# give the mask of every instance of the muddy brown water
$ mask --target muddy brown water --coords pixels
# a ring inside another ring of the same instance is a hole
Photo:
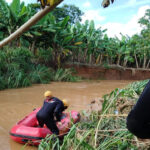
[[[0,150],[18,150],[22,149],[23,145],[15,142],[11,140],[9,136],[9,132],[12,126],[26,115],[28,115],[33,109],[38,107],[42,105],[43,103],[43,98],[44,100],[43,93],[47,90],[51,90],[53,93],[53,95],[61,99],[65,98],[69,100],[70,104],[69,110],[73,110],[72,109],[80,111],[81,110],[86,109],[89,103],[96,98],[100,98],[101,97],[105,94],[109,93],[116,88],[122,88],[132,82],[133,81],[115,80],[103,80],[101,81],[94,81],[78,82],[74,83],[62,82],[54,82],[50,84],[43,85],[35,85],[31,87],[25,88],[16,89],[12,89],[0,91],[0,146]],[[23,149],[26,150],[37,150],[37,147],[29,146],[28,146]]]

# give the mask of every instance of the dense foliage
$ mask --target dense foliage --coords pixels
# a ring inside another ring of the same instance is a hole
[[[1,51],[0,52],[0,90],[8,88],[13,88],[24,87],[29,86],[35,83],[48,83],[51,81],[76,81],[80,78],[78,77],[72,76],[73,70],[69,69],[63,69],[59,68],[55,70],[44,65],[39,64],[36,62],[36,58],[33,55],[28,49],[23,47],[17,48],[12,48],[6,47]]]
[[[70,18],[68,22],[71,24],[75,24],[75,23],[80,21],[82,20],[81,17],[83,14],[83,13],[79,8],[74,5],[65,5],[67,4],[63,5],[62,7],[58,7],[54,9],[52,13],[55,17],[57,21],[61,21],[62,20],[66,17],[69,16]]]
[[[137,140],[134,135],[131,134],[126,128],[126,116],[131,109],[132,106],[134,105],[142,91],[148,81],[146,79],[145,81],[135,82],[131,84],[124,89],[116,89],[109,94],[105,95],[104,95],[103,99],[104,97],[103,109],[101,113],[95,112],[87,113],[89,112],[83,112],[82,118],[81,122],[77,124],[72,126],[69,133],[65,136],[63,141],[59,141],[59,139],[55,138],[55,139],[51,136],[42,141],[38,149],[41,150],[48,149],[67,150],[65,149],[82,150],[115,150],[113,149],[122,150],[130,150],[128,149],[136,150],[141,149],[139,150],[144,150],[149,148],[149,146],[143,141]],[[125,107],[123,109],[119,109],[122,105],[122,103]],[[118,107],[118,102],[120,103]],[[128,101],[128,105],[125,106],[126,105]],[[131,107],[131,103],[133,104]],[[124,99],[124,104],[123,102]],[[117,115],[116,113],[117,110]]]
[[[77,62],[78,63],[102,65],[109,65],[116,64],[124,67],[141,68],[149,68],[150,64],[150,51],[149,38],[150,34],[149,30],[150,22],[150,14],[148,9],[144,17],[139,20],[140,25],[143,26],[143,29],[139,35],[134,35],[130,37],[122,35],[122,39],[114,38],[109,38],[105,32],[107,30],[101,30],[101,28],[96,28],[93,21],[86,21],[83,25],[80,21],[83,13],[75,6],[71,5],[66,5],[57,8],[54,12],[48,14],[35,25],[33,26],[19,38],[11,43],[9,46],[26,47],[35,55],[41,50],[46,51],[42,53],[45,55],[45,61],[42,55],[40,58],[42,62],[49,66],[54,66],[55,69],[63,66],[64,63],[69,62],[73,63]],[[0,39],[2,40],[17,29],[23,24],[34,14],[40,9],[38,4],[30,4],[26,6],[18,0],[14,0],[9,6],[5,0],[0,0]]]

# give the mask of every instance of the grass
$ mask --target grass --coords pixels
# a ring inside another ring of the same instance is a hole
[[[11,88],[17,88],[30,86],[33,84],[41,83],[46,84],[51,82],[49,81],[62,81],[73,82],[81,80],[79,79],[81,78],[72,75],[73,71],[72,69],[66,69],[60,68],[56,70],[52,69],[53,68],[48,67],[43,64],[39,62],[37,64],[37,60],[41,58],[35,58],[29,49],[21,47],[22,48],[13,48],[7,47],[2,51],[0,51],[0,90]],[[44,54],[43,58],[45,56]]]
[[[79,78],[81,77],[73,76],[72,73],[74,73],[74,70],[70,69],[66,69],[61,68],[57,69],[53,74],[53,76],[52,80],[55,81],[61,81],[74,82],[82,80]]]

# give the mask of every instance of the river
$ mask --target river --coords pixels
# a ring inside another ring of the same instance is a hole
[[[11,140],[9,136],[9,132],[12,126],[26,115],[28,115],[33,109],[38,107],[42,105],[43,103],[43,98],[44,100],[43,94],[46,90],[50,90],[53,92],[53,96],[55,96],[61,99],[65,98],[69,101],[70,105],[69,110],[73,110],[72,109],[80,111],[81,110],[86,109],[88,104],[93,100],[101,97],[105,94],[109,93],[116,88],[122,88],[132,82],[133,81],[119,80],[97,80],[99,81],[74,82],[76,83],[64,82],[53,82],[49,84],[44,84],[36,85],[29,87],[25,88],[15,89],[4,90],[0,91],[0,146],[0,150],[19,150],[24,146],[21,144],[19,144]],[[37,150],[37,147],[29,146],[28,146],[23,149],[26,150]]]

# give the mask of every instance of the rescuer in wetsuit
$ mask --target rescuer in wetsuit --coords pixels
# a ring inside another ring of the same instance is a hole
[[[46,91],[44,94],[44,95],[46,98],[44,101],[42,108],[40,109],[36,116],[39,123],[39,126],[42,127],[43,127],[44,124],[46,124],[46,126],[50,129],[53,134],[59,135],[59,130],[57,126],[56,125],[56,121],[60,121],[61,120],[61,116],[63,111],[68,108],[68,104],[67,100],[63,99],[65,100],[62,101],[57,98],[52,96],[52,92],[50,91]],[[54,119],[56,116],[56,120]]]
[[[127,120],[127,126],[128,130],[136,136],[143,139],[149,139],[150,137],[150,80],[145,87],[136,104],[133,108],[128,115]]]

